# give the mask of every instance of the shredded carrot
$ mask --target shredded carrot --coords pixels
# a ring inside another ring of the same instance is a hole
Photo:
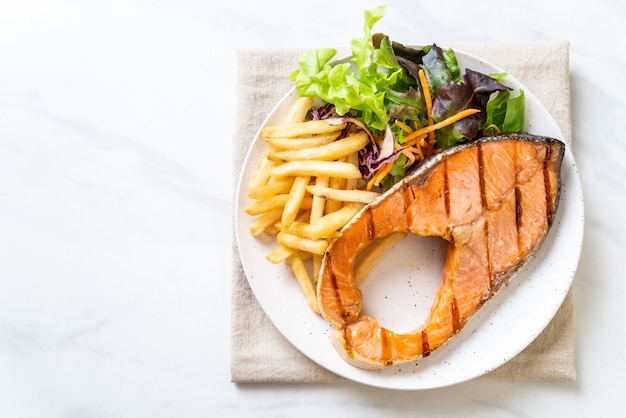
[[[432,98],[424,70],[420,69],[418,73],[419,79],[422,86],[427,112],[427,125],[429,126],[433,124],[432,115]],[[429,139],[435,139],[435,132],[433,131],[428,133]]]
[[[435,137],[431,141],[429,138],[428,143],[428,156],[429,156],[435,153],[435,146],[437,142]]]
[[[435,131],[444,127],[452,124],[464,118],[472,115],[476,113],[480,112],[480,110],[471,108],[462,111],[440,122],[416,130],[407,136],[406,139],[407,141],[411,140],[416,137]]]
[[[419,157],[420,160],[424,158],[423,148],[419,147],[411,147],[406,149],[406,151],[408,151],[415,155],[415,156]]]
[[[366,190],[371,190],[374,186],[378,186],[380,183],[392,169],[394,162],[387,162],[380,168],[368,182],[367,185]]]
[[[420,128],[415,120],[413,129],[404,122],[396,119],[395,124],[407,134],[404,144],[394,144],[395,151],[399,151],[407,157],[406,168],[417,161],[421,161],[430,156],[441,151],[435,148],[436,141],[435,131],[444,127],[452,124],[459,120],[479,112],[479,109],[467,109],[435,124],[432,118],[432,98],[424,71],[421,68],[418,74],[423,91],[427,110],[427,126]],[[394,164],[393,162],[384,163],[367,183],[366,190],[370,190],[374,187],[379,185],[391,170]],[[380,144],[383,141],[377,137],[376,142]]]
[[[418,143],[421,139],[426,138],[426,134],[423,135],[414,137],[409,140],[405,141],[405,142],[403,145],[403,146],[410,147]]]
[[[416,161],[416,157],[414,153],[407,149],[405,149],[401,151],[407,158],[407,161],[405,165],[403,166],[406,168],[412,165]]]
[[[485,128],[484,127],[484,131],[489,132],[487,131],[491,131],[490,130],[496,133],[496,134],[500,134],[501,132],[498,126],[494,124],[491,124]]]
[[[435,139],[431,140],[426,138],[427,137],[421,137],[420,141],[419,139],[419,144],[424,156],[428,156],[432,155],[434,146],[436,144],[436,140]]]
[[[423,91],[424,95],[425,102],[427,110],[428,124],[432,124],[432,120],[431,116],[432,112],[432,99],[427,81],[424,71],[421,68],[418,73],[418,74]]]
[[[412,133],[414,131],[410,127],[403,122],[399,120],[396,120],[395,123],[398,126],[408,134]]]

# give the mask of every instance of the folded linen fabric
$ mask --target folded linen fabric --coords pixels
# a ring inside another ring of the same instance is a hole
[[[249,286],[242,268],[235,238],[233,234],[232,258],[231,379],[235,383],[286,382],[336,382],[346,380],[321,367],[304,356],[283,337],[264,314]],[[569,82],[569,42],[564,40],[524,43],[449,44],[456,50],[473,54],[499,66],[524,84],[547,108],[560,126],[567,143],[571,146],[570,95]],[[286,77],[296,67],[302,50],[294,49],[248,49],[238,51],[238,72],[236,128],[233,145],[235,188],[247,150],[262,122],[274,106],[293,86]],[[481,378],[503,378],[517,380],[572,380],[576,379],[575,356],[575,334],[573,320],[573,300],[570,292],[557,314],[541,335],[521,353],[505,364]]]

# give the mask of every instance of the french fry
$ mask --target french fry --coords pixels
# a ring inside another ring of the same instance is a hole
[[[325,134],[333,132],[341,131],[346,127],[346,123],[336,124],[330,123],[325,120],[313,120],[308,121],[271,126],[268,126],[262,129],[261,133],[263,137],[282,137],[295,138],[303,136],[309,136],[313,134]]]
[[[272,177],[267,183],[261,186],[254,188],[249,188],[248,196],[253,199],[262,199],[270,197],[275,195],[288,193],[291,189],[293,182],[293,178],[284,177],[273,181]]]
[[[306,116],[313,103],[312,98],[297,98],[289,111],[282,125],[263,127],[261,135],[270,148],[262,157],[251,177],[248,186],[248,197],[253,201],[243,209],[248,214],[256,217],[249,227],[249,232],[255,237],[264,233],[273,236],[278,244],[266,257],[269,262],[276,264],[284,263],[290,267],[311,309],[318,314],[316,286],[324,254],[331,240],[339,236],[341,228],[366,204],[378,197],[378,193],[363,191],[365,183],[360,172],[358,152],[369,143],[370,137],[363,131],[350,133],[338,140],[348,125],[324,120],[304,121]],[[366,257],[362,269],[367,268],[367,260],[374,255]]]
[[[369,143],[369,137],[363,132],[357,133],[327,144],[312,148],[307,148],[296,150],[270,151],[267,156],[268,160],[279,161],[312,160],[319,160],[330,161],[340,159],[356,152]]]
[[[354,178],[346,180],[345,188],[350,190],[353,189],[362,189],[365,184],[364,179]],[[347,156],[345,160],[349,163],[353,164],[355,167],[359,167],[359,159],[358,152],[354,152]]]
[[[295,253],[292,257],[291,266],[297,281],[305,297],[308,306],[316,313],[320,313],[316,294],[316,290],[306,268],[306,267],[299,253]]]
[[[310,222],[312,223],[316,221],[322,217],[324,213],[325,204],[326,198],[321,195],[317,195],[313,194],[313,198],[311,210]],[[315,186],[319,188],[327,188],[330,180],[326,175],[322,177],[317,177],[315,181]]]
[[[264,231],[266,235],[269,235],[274,237],[277,236],[278,233],[281,232],[280,221],[279,219],[279,221],[267,227],[265,231]]]
[[[354,275],[354,281],[357,286],[361,285],[372,269],[377,264],[380,259],[391,247],[399,242],[406,237],[406,232],[395,232],[379,239],[371,244],[365,251],[366,251],[355,268]]]
[[[252,174],[250,179],[248,183],[250,189],[257,189],[261,187],[267,183],[270,177],[269,168],[277,164],[276,163],[267,159],[267,153],[262,156],[260,160]]]
[[[297,217],[296,216],[295,222],[307,222],[308,219],[310,219],[311,213],[311,212],[310,208],[304,208],[304,210],[301,210]]]
[[[279,208],[277,209],[271,210],[264,213],[257,218],[250,224],[249,229],[250,232],[253,236],[258,237],[270,227],[280,220],[282,215],[283,210]]]
[[[310,239],[314,240],[318,240],[329,236],[348,223],[351,218],[363,207],[363,204],[355,203],[351,203],[334,212],[328,214],[324,216],[317,221],[311,224]]]
[[[305,251],[314,254],[324,254],[328,246],[328,241],[321,239],[316,240],[305,238],[285,232],[279,232],[277,235],[277,240],[281,245],[298,250]]]
[[[313,195],[313,198],[309,222],[313,223],[320,219],[324,214],[326,198],[319,196]],[[322,261],[322,255],[314,254],[312,256],[312,260],[313,282],[317,283],[318,278],[321,267]],[[330,181],[329,177],[317,177],[314,184],[318,187],[327,187]]]
[[[277,195],[256,201],[249,205],[244,208],[245,212],[252,216],[260,215],[268,211],[279,208],[283,208],[289,199],[289,194],[281,194]],[[301,203],[301,209],[310,209],[312,202],[312,197],[304,197]]]
[[[307,222],[301,222],[295,221],[284,231],[304,238],[310,238],[311,234],[311,224]]]
[[[343,206],[343,202],[339,200],[326,199],[326,203],[325,208],[326,213],[330,213],[334,212],[338,210]],[[329,187],[334,189],[341,190],[345,189],[346,184],[347,180],[343,178],[334,177],[330,179]],[[344,164],[349,164],[348,162]]]
[[[289,194],[280,194],[258,200],[249,205],[244,208],[244,211],[248,214],[252,216],[260,215],[265,212],[279,208],[283,208],[289,197]]]
[[[340,132],[333,132],[328,134],[310,136],[306,137],[292,138],[272,137],[264,138],[275,150],[294,150],[317,147],[331,143],[339,137]]]
[[[313,254],[312,257],[312,265],[313,275],[312,279],[315,285],[316,284],[317,284],[323,258],[323,255]]]
[[[289,198],[285,204],[281,222],[282,229],[287,229],[289,226],[296,218],[305,195],[306,187],[310,180],[309,176],[304,176],[302,177],[297,177],[294,181],[289,194]]]
[[[280,177],[289,176],[324,176],[340,178],[361,178],[362,176],[358,168],[349,163],[338,161],[290,161],[283,164],[280,164],[270,168],[268,173],[272,176]]]
[[[265,257],[271,263],[275,264],[279,264],[287,259],[293,255],[295,251],[292,249],[281,245],[276,248]]]
[[[308,261],[312,258],[312,254],[307,252],[299,251],[294,251],[294,254],[297,253],[302,261]],[[286,265],[290,266],[291,268],[292,264],[293,257],[289,257],[284,261]]]
[[[290,108],[285,119],[285,123],[288,124],[300,122],[304,120],[308,112],[312,107],[314,102],[314,98],[310,97],[298,97]]]
[[[294,221],[289,227],[289,228],[283,231],[305,238],[312,239],[330,239],[338,237],[340,234],[338,231],[339,228],[332,230],[328,229],[324,231],[315,238],[313,238],[312,234],[314,230],[313,227],[314,224],[311,223]],[[323,222],[325,222],[324,218],[319,219]],[[329,224],[330,219],[325,223]],[[322,224],[320,224],[319,229]]]
[[[308,185],[305,189],[315,197],[322,197],[328,199],[346,202],[351,202],[370,203],[378,197],[379,197],[381,193],[356,189],[339,189],[328,187],[324,187],[316,185]]]

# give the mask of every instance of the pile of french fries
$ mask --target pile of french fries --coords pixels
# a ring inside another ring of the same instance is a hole
[[[249,181],[248,196],[254,201],[244,209],[247,214],[255,217],[248,228],[253,237],[268,233],[276,238],[277,246],[267,257],[268,261],[275,264],[285,262],[290,266],[310,308],[315,312],[319,313],[316,291],[316,284],[323,256],[330,242],[363,206],[377,198],[381,193],[364,190],[365,183],[358,167],[358,151],[367,145],[369,140],[367,133],[356,129],[339,139],[347,124],[332,123],[322,120],[304,120],[313,103],[313,98],[298,97],[290,109],[283,124],[262,129],[262,137],[269,144],[268,151],[261,158]],[[365,276],[376,258],[371,256],[369,261],[360,265],[361,276]],[[379,247],[373,254],[385,251]]]

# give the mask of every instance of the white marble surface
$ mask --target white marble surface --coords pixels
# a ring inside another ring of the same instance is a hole
[[[505,1],[389,1],[387,16],[376,28],[406,43],[461,41],[518,41],[568,38],[571,42],[572,111],[575,149],[586,201],[585,241],[574,289],[576,312],[578,381],[571,383],[480,380],[444,389],[412,393],[379,390],[350,383],[331,385],[233,385],[229,374],[231,183],[231,135],[235,118],[235,47],[310,47],[344,45],[361,33],[361,11],[381,1],[312,1],[118,0],[102,1],[52,0],[0,0],[0,417],[114,417],[317,416],[324,414],[365,417],[434,415],[493,416],[615,416],[622,407],[621,383],[626,370],[621,354],[626,343],[624,319],[626,224],[623,180],[626,175],[624,52],[626,5],[616,0],[552,2],[544,0]]]

